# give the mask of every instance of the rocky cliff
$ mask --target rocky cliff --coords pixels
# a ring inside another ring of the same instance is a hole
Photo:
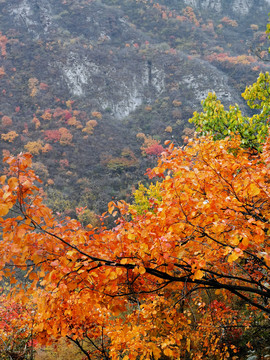
[[[211,11],[215,13],[220,13],[236,17],[242,17],[261,13],[265,11],[269,11],[270,9],[267,10],[267,7],[270,7],[270,0],[184,0],[185,4],[202,11]]]
[[[6,3],[2,1],[2,32],[8,31],[7,26],[15,29],[22,35],[18,36],[25,44],[27,52],[42,42],[50,42],[53,47],[53,53],[46,52],[46,59],[43,59],[42,69],[39,68],[38,60],[32,59],[33,66],[30,70],[29,77],[44,78],[53,85],[55,93],[76,98],[90,98],[94,105],[103,110],[110,109],[113,116],[117,119],[122,119],[145,102],[150,102],[162,94],[166,93],[171,70],[165,64],[173,62],[172,57],[177,62],[184,58],[187,49],[179,50],[173,54],[167,51],[165,63],[166,44],[159,46],[158,31],[153,39],[132,25],[130,17],[126,16],[124,10],[98,2],[92,1],[87,2],[81,1],[73,2],[69,6],[68,2],[35,0],[23,0]],[[193,97],[195,108],[208,91],[215,91],[221,94],[226,94],[224,101],[233,99],[241,103],[241,99],[228,84],[226,76],[205,61],[190,58],[188,66],[186,61],[182,62],[181,69],[182,77],[178,82],[178,87],[182,89],[176,96],[180,97],[185,102],[183,94],[189,94],[194,88]],[[265,0],[255,1],[250,0],[214,1],[183,0],[178,2],[178,6],[190,6],[202,13],[210,11],[217,16],[227,14],[235,16],[252,14],[255,22],[254,13],[265,13],[269,2]],[[32,54],[20,54],[22,63]],[[140,44],[139,51],[131,45]],[[167,1],[172,9],[173,2]],[[190,30],[188,22],[185,31]],[[132,48],[128,48],[124,46],[130,44]],[[151,43],[145,47],[145,42]]]

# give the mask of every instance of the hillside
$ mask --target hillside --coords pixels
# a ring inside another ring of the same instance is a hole
[[[124,0],[56,0],[1,0],[0,5],[0,49],[0,88],[1,94],[0,149],[4,154],[30,150],[34,157],[34,167],[44,182],[44,188],[48,195],[48,201],[55,211],[74,215],[75,207],[88,206],[88,220],[95,221],[94,212],[98,214],[106,210],[106,205],[112,197],[123,198],[131,195],[133,187],[162,150],[163,140],[173,137],[179,144],[190,131],[188,120],[210,91],[214,91],[226,106],[236,102],[248,112],[240,94],[247,85],[254,82],[259,73],[268,69],[269,65],[258,57],[268,56],[265,31],[270,2],[265,0],[221,0],[217,1],[181,0],[146,1]]]

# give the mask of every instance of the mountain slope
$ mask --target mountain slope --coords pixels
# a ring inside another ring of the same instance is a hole
[[[139,180],[147,167],[152,165],[156,158],[155,152],[147,154],[139,148],[173,137],[180,143],[189,118],[209,92],[214,90],[226,106],[236,102],[248,111],[240,95],[245,86],[255,80],[259,71],[267,69],[267,65],[250,53],[250,47],[263,46],[266,37],[264,33],[269,5],[269,1],[199,1],[183,0],[149,1],[117,0],[89,1],[18,0],[11,2],[1,0],[0,5],[0,40],[1,54],[0,73],[1,149],[4,154],[8,152],[31,151],[34,157],[34,166],[42,178],[52,206],[56,211],[69,212],[77,206],[86,206],[98,213],[104,211],[112,196],[124,197],[131,193],[133,184]]]

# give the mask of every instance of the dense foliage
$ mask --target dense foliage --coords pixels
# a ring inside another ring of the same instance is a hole
[[[87,358],[128,359],[174,358],[181,357],[200,359],[210,356],[215,359],[238,358],[242,351],[239,340],[254,326],[258,329],[268,327],[270,250],[269,237],[269,137],[266,141],[262,153],[254,154],[240,148],[241,140],[237,138],[213,141],[210,137],[189,142],[185,149],[171,145],[163,154],[157,167],[149,172],[149,177],[158,176],[163,178],[159,186],[149,191],[148,208],[138,199],[138,206],[129,207],[124,201],[109,204],[109,212],[118,217],[116,226],[111,231],[104,228],[82,227],[78,221],[70,219],[59,220],[43,202],[42,191],[36,186],[39,180],[31,169],[31,155],[6,158],[7,174],[1,177],[1,223],[3,238],[1,245],[2,274],[16,282],[6,264],[29,268],[27,275],[30,281],[27,287],[14,288],[13,297],[32,299],[38,309],[35,330],[37,340],[44,344],[66,336],[80,346]],[[36,291],[41,284],[42,290]]]
[[[237,134],[239,134],[241,138],[241,144],[242,146],[250,149],[261,150],[263,144],[268,133],[269,111],[270,111],[269,102],[269,74],[268,72],[264,74],[262,72],[258,77],[257,82],[247,88],[243,94],[243,96],[247,101],[248,105],[253,109],[260,109],[260,114],[255,114],[251,117],[243,116],[241,111],[238,105],[230,106],[228,112],[217,98],[215,94],[210,93],[203,103],[203,107],[204,113],[199,113],[195,112],[193,118],[189,121],[195,123],[198,133],[204,135],[213,135],[215,139],[220,139]]]

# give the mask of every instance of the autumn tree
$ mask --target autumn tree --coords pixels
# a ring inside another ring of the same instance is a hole
[[[138,166],[138,160],[132,150],[128,148],[124,148],[121,152],[121,155],[118,157],[114,157],[110,154],[104,154],[102,161],[102,163],[112,170],[122,172],[124,169],[136,167]]]
[[[45,140],[49,141],[58,142],[60,140],[61,136],[61,134],[59,130],[55,129],[56,130],[47,130],[44,132]]]
[[[69,145],[71,145],[71,142],[73,138],[73,136],[67,128],[63,127],[62,126],[59,130],[60,136],[60,144],[64,146]]]
[[[98,124],[96,120],[89,120],[86,124],[85,128],[82,129],[82,131],[87,133],[88,134],[92,135],[94,130],[94,129],[97,125]]]
[[[213,135],[215,139],[221,139],[227,136],[234,136],[236,133],[240,135],[241,141],[241,146],[247,148],[251,148],[255,150],[261,150],[264,142],[268,133],[268,120],[270,112],[269,101],[269,87],[270,77],[268,71],[265,74],[261,73],[254,84],[246,88],[245,92],[242,95],[252,109],[259,109],[261,113],[257,113],[250,117],[243,115],[238,105],[230,106],[229,110],[225,110],[224,107],[218,99],[215,93],[209,93],[207,98],[203,102],[203,112],[199,113],[195,112],[193,117],[190,122],[195,123],[197,132],[202,135]]]
[[[89,360],[94,355],[103,359],[160,359],[165,356],[171,359],[187,356],[196,359],[211,357],[215,359],[237,358],[238,350],[231,340],[234,329],[246,330],[252,324],[251,314],[258,314],[257,326],[267,326],[270,309],[269,271],[270,267],[269,218],[269,178],[270,138],[266,141],[262,153],[255,156],[240,147],[241,139],[237,137],[232,139],[214,140],[210,138],[201,138],[188,143],[185,149],[171,146],[163,153],[157,167],[148,172],[150,177],[158,176],[162,181],[149,194],[139,207],[131,207],[123,201],[109,204],[109,212],[118,218],[114,229],[84,227],[77,221],[72,219],[58,220],[43,202],[42,193],[37,186],[39,179],[31,169],[31,155],[5,158],[8,168],[5,175],[1,177],[0,204],[2,235],[3,239],[0,244],[2,275],[6,272],[6,264],[29,267],[28,276],[31,281],[28,289],[19,289],[17,296],[31,296],[37,298],[36,287],[42,286],[42,296],[36,301],[40,318],[35,330],[41,343],[47,343],[66,336],[82,348]],[[8,277],[15,281],[9,271]]]
[[[7,142],[11,142],[12,143],[19,135],[14,131],[10,131],[7,133],[2,133],[1,135],[1,139]]]
[[[39,141],[31,141],[29,142],[24,146],[26,150],[30,152],[31,154],[38,155],[43,149],[43,144],[41,140],[37,140]]]
[[[139,139],[142,139],[144,142],[140,149],[142,150],[142,154],[145,155],[150,155],[159,156],[164,150],[163,146],[160,143],[160,141],[155,139],[150,136],[147,136],[143,133],[139,133],[135,136]]]
[[[28,86],[30,91],[30,95],[31,97],[35,97],[37,94],[38,90],[37,85],[38,87],[39,82],[37,78],[30,78],[28,81]]]

